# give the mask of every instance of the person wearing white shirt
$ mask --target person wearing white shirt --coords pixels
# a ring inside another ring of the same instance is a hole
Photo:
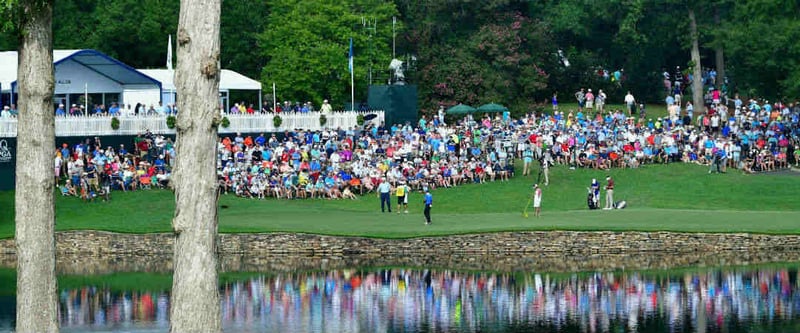
[[[332,108],[327,99],[322,101],[324,102],[323,103],[321,107],[321,113],[325,114],[329,114],[332,113]]]
[[[389,183],[386,178],[382,178],[380,183],[378,187],[378,195],[380,199],[381,205],[381,209],[382,213],[385,212],[385,208],[388,208],[388,212],[391,213],[391,204],[390,199],[391,187]]]
[[[630,91],[629,90],[627,94],[624,99],[624,100],[627,106],[629,116],[632,115],[633,110],[635,103],[635,99],[633,95],[632,95]]]

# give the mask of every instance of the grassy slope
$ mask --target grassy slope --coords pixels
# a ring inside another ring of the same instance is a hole
[[[798,202],[800,177],[793,175],[743,175],[737,172],[721,175],[708,175],[704,167],[680,164],[665,166],[649,166],[636,170],[615,170],[611,172],[617,183],[616,200],[628,200],[629,208],[621,211],[586,211],[586,188],[592,178],[604,179],[605,172],[589,170],[570,170],[559,166],[551,171],[551,185],[544,189],[542,219],[524,218],[520,215],[530,193],[530,185],[536,177],[519,177],[509,182],[499,182],[434,191],[433,225],[427,227],[422,224],[420,193],[411,194],[411,214],[379,214],[377,197],[367,196],[354,201],[302,200],[249,200],[226,196],[221,197],[220,221],[220,232],[261,232],[280,231],[392,238],[512,230],[658,230],[708,232],[800,233]],[[136,233],[169,232],[175,202],[171,192],[163,189],[131,193],[115,192],[113,201],[86,204],[74,198],[57,197],[57,230],[89,229]],[[13,237],[13,213],[0,215],[0,238]],[[13,192],[0,192],[0,208],[13,212]]]
[[[654,120],[658,117],[666,117],[668,114],[665,103],[656,104],[652,103],[646,106],[647,114],[647,118],[653,118]],[[565,103],[563,104],[559,104],[559,111],[564,111],[567,115],[571,110],[577,113],[578,103]],[[607,104],[604,109],[607,111],[620,110],[627,111],[627,106],[623,104]],[[544,109],[548,114],[552,114],[552,109],[550,105]],[[597,110],[595,109],[590,113],[593,114]]]

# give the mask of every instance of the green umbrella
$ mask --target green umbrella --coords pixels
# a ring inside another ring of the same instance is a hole
[[[471,113],[476,111],[476,109],[475,108],[468,105],[460,104],[458,104],[446,110],[447,115],[448,114],[466,114]]]
[[[503,112],[508,111],[508,108],[502,105],[494,103],[489,103],[478,107],[477,111],[482,112]]]

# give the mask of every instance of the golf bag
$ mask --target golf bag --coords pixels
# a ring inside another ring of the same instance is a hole
[[[588,208],[591,210],[597,209],[598,208],[596,203],[594,194],[591,188],[588,189],[587,202]]]

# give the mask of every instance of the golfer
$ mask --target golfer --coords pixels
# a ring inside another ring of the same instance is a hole
[[[534,184],[533,187],[534,189],[533,198],[534,216],[539,218],[541,211],[542,192],[541,188],[539,188],[538,184]]]
[[[381,182],[378,187],[378,193],[380,200],[382,213],[385,212],[385,209],[388,208],[388,212],[391,213],[391,203],[390,201],[391,187],[384,177],[381,180]]]
[[[606,204],[604,208],[604,210],[609,210],[614,209],[614,201],[613,196],[614,184],[614,180],[609,176],[606,177],[607,184],[605,188],[606,190]]]
[[[424,190],[425,193],[424,198],[424,214],[426,221],[425,225],[430,225],[431,223],[430,213],[432,205],[432,195],[427,187],[425,187]]]

